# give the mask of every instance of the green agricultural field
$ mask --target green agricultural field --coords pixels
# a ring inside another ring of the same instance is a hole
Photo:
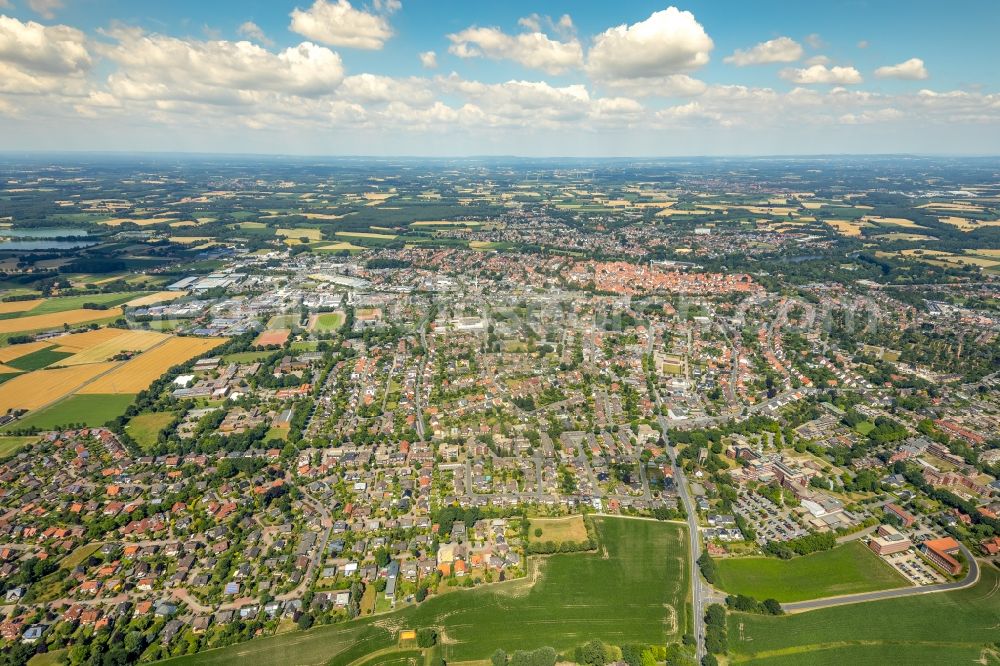
[[[73,355],[73,353],[55,351],[56,346],[52,346],[20,357],[7,363],[10,366],[25,371],[31,371],[40,369],[56,363],[63,359]]]
[[[1000,573],[995,566],[984,563],[979,584],[962,590],[841,606],[778,617],[731,613],[728,617],[730,664],[790,665],[795,664],[825,665],[856,664],[877,664],[884,666],[919,664],[972,664],[981,658],[987,645],[997,640],[997,626],[1000,621]],[[996,664],[996,654],[991,659],[977,663]]]
[[[38,436],[0,436],[0,459],[13,454],[25,446],[38,440]]]
[[[132,418],[126,426],[126,432],[145,450],[156,445],[160,431],[174,420],[175,416],[172,412],[152,412],[138,415]]]
[[[499,647],[510,651],[550,646],[561,652],[596,638],[612,644],[636,643],[661,644],[678,640],[685,630],[688,589],[685,527],[679,524],[616,518],[595,518],[600,545],[596,553],[563,554],[531,559],[529,578],[431,597],[421,605],[344,624],[314,628],[305,632],[296,631],[169,661],[169,665],[254,666],[261,664],[348,664],[373,652],[396,646],[398,629],[437,626],[443,637],[442,656],[446,662],[485,660]]]
[[[781,602],[792,602],[907,586],[906,580],[859,541],[853,541],[830,550],[786,560],[762,557],[721,559],[717,560],[719,579],[718,587],[730,593],[749,595],[761,600],[773,597]]]
[[[263,351],[261,352],[242,352],[225,355],[221,357],[222,363],[251,363],[260,361],[272,355],[274,352]]]
[[[93,303],[103,305],[111,308],[122,304],[150,292],[136,291],[131,292],[109,293],[99,293],[75,296],[49,298],[31,310],[17,314],[21,316],[31,316],[63,312],[80,308],[87,303]]]
[[[134,399],[135,395],[95,395],[73,395],[49,407],[30,414],[8,427],[8,430],[35,427],[41,430],[52,430],[64,425],[79,424],[90,427],[101,426],[123,414]]]

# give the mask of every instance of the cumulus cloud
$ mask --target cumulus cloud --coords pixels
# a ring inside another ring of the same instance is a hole
[[[851,85],[861,83],[862,78],[858,70],[853,67],[836,66],[828,67],[822,64],[815,64],[805,68],[788,68],[782,71],[780,75],[784,79],[800,85],[821,84]]]
[[[290,30],[307,38],[328,45],[371,50],[381,49],[386,41],[393,35],[386,16],[355,9],[348,0],[337,0],[333,3],[326,0],[316,0],[307,11],[297,8],[292,11]],[[384,9],[398,8],[399,2],[389,2],[380,4]]]
[[[839,121],[843,124],[853,125],[858,124],[868,124],[891,121],[902,117],[903,113],[893,107],[869,111],[865,111],[860,113],[848,113],[840,116]]]
[[[552,39],[546,34],[540,31],[537,18],[530,17],[521,21],[531,31],[509,36],[497,27],[471,27],[454,34],[449,34],[448,39],[452,42],[448,51],[462,58],[486,57],[497,60],[511,60],[529,68],[542,70],[550,74],[559,74],[569,69],[581,66],[583,62],[583,52],[579,41],[574,38],[567,41],[560,41]]]
[[[929,75],[922,59],[918,58],[912,58],[899,64],[883,66],[875,69],[875,76],[883,79],[888,78],[906,80],[922,80],[927,79]]]
[[[46,26],[33,21],[23,22],[15,18],[0,15],[0,91],[11,93],[36,93],[62,89],[79,82],[92,64],[85,35],[77,29],[62,25]]]
[[[346,77],[337,91],[337,95],[339,99],[360,104],[377,104],[404,100],[415,106],[429,106],[435,101],[434,94],[427,79],[417,77],[399,78],[365,73]]]
[[[29,0],[28,4],[32,11],[46,19],[51,20],[55,18],[55,11],[63,7],[63,0]]]
[[[333,93],[344,77],[340,56],[325,47],[307,41],[276,54],[248,41],[197,41],[145,33],[136,29],[116,29],[109,33],[118,43],[101,47],[102,54],[119,67],[108,79],[109,90],[118,97],[130,99],[184,100],[221,104],[243,104],[253,102],[259,92],[315,96]]]
[[[274,42],[266,36],[262,29],[257,24],[252,21],[246,21],[239,26],[237,30],[238,34],[247,38],[258,42],[266,46],[273,46]]]
[[[419,54],[420,61],[422,66],[427,69],[434,69],[438,66],[436,53],[433,51],[427,51]]]
[[[746,50],[736,49],[733,54],[724,58],[724,62],[742,67],[752,65],[795,62],[803,56],[803,47],[796,41],[788,37],[783,36],[760,43]]]
[[[609,29],[595,37],[587,58],[586,72],[595,80],[609,82],[633,79],[655,79],[698,69],[707,63],[714,43],[691,12],[670,8],[656,12],[643,21],[630,25],[623,24]]]
[[[645,77],[607,81],[602,83],[603,86],[617,94],[624,94],[634,97],[692,97],[702,94],[708,87],[703,81],[684,74],[673,74],[660,77]]]

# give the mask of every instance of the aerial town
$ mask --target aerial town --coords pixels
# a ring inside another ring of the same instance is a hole
[[[862,161],[889,184],[864,190],[836,165],[818,161],[813,176],[788,186],[783,165],[680,165],[658,183],[655,165],[580,171],[559,164],[453,172],[442,165],[382,166],[376,176],[336,163],[322,173],[275,164],[271,175],[252,178],[206,163],[180,181],[162,171],[133,176],[102,165],[67,171],[4,167],[1,313],[0,560],[2,664],[228,663],[254,645],[261,663],[363,663],[371,653],[444,660],[531,659],[587,663],[706,663],[755,654],[773,622],[883,604],[899,615],[919,595],[921,613],[952,613],[953,599],[964,599],[962,649],[995,661],[997,602],[986,589],[1000,581],[1000,235],[996,166],[954,175],[946,186],[915,185],[906,170]],[[531,617],[539,605],[560,620],[531,633],[504,615]],[[616,634],[622,612],[635,624]],[[945,250],[919,250],[930,238]]]

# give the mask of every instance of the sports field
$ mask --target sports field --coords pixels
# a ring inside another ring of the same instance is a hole
[[[781,602],[792,602],[900,587],[908,585],[906,580],[859,541],[853,541],[830,550],[785,560],[761,557],[745,558],[725,558],[716,560],[719,579],[718,587],[726,592],[751,596],[760,600],[774,598]]]
[[[487,659],[500,646],[509,651],[551,646],[559,652],[596,638],[614,644],[632,643],[659,644],[678,640],[685,628],[684,606],[688,591],[685,526],[676,524],[617,518],[595,518],[600,544],[597,553],[560,554],[545,558],[532,558],[529,578],[436,596],[414,607],[345,624],[319,627],[306,632],[293,632],[166,662],[171,664],[252,666],[275,663],[290,665],[317,664],[347,664],[374,651],[395,646],[398,629],[436,626],[442,634],[442,656],[447,663]]]
[[[309,331],[330,332],[338,329],[345,323],[345,314],[338,312],[324,313],[316,315],[310,318]]]
[[[276,330],[269,330],[261,332],[253,343],[257,346],[280,345],[284,345],[292,332],[288,329],[280,329]]]
[[[729,613],[730,664],[760,664],[765,666],[868,664],[908,666],[912,664],[996,664],[998,658],[983,659],[986,645],[997,640],[1000,617],[1000,573],[994,565],[983,564],[979,584],[962,590],[841,606],[778,617]]]

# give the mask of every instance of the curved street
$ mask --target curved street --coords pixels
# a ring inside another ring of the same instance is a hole
[[[843,605],[926,594],[957,590],[972,586],[978,582],[980,574],[979,564],[973,555],[965,546],[960,544],[960,548],[969,565],[968,572],[962,580],[949,583],[925,586],[914,586],[873,592],[863,593],[792,603],[782,604],[782,609],[788,613],[802,612]]]

